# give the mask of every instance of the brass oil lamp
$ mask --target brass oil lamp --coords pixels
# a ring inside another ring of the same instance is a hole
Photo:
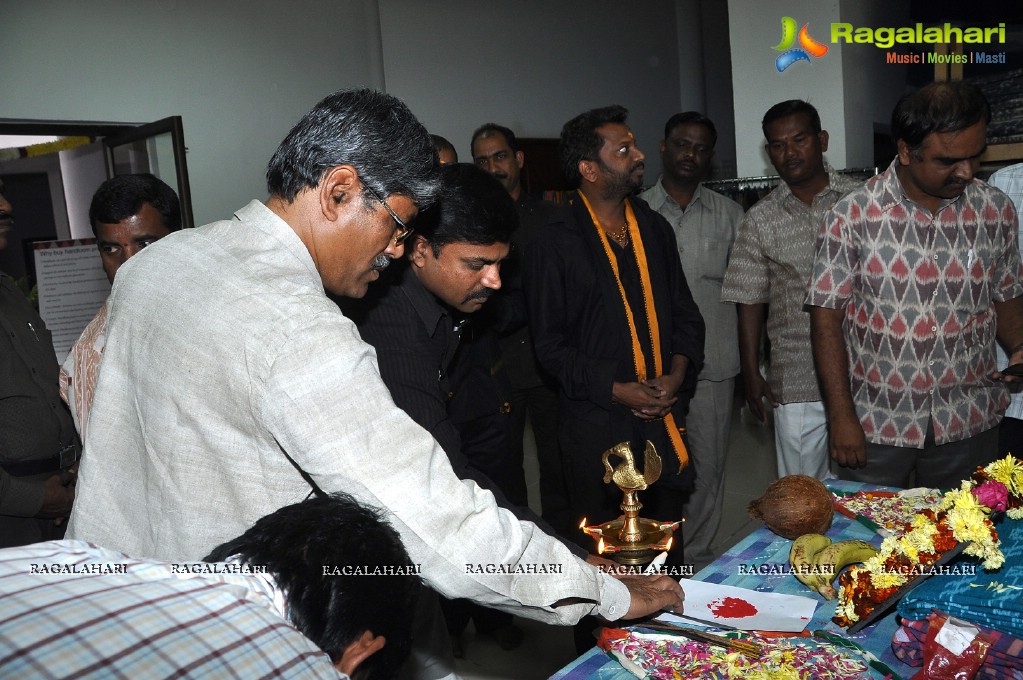
[[[605,470],[604,483],[614,482],[623,493],[624,497],[620,507],[623,513],[619,518],[595,526],[587,526],[585,517],[580,524],[580,529],[598,541],[597,553],[629,567],[647,565],[658,553],[669,550],[673,541],[673,532],[684,520],[672,522],[661,522],[640,517],[639,512],[643,506],[638,499],[638,492],[646,489],[661,477],[662,461],[653,444],[647,440],[644,455],[643,473],[636,471],[634,455],[628,442],[619,443],[603,453],[602,460]],[[613,469],[609,460],[614,455],[622,460]]]

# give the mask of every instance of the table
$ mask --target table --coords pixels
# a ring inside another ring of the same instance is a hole
[[[807,628],[810,632],[821,629],[840,634],[872,652],[900,676],[909,677],[918,670],[902,663],[891,653],[890,642],[897,627],[894,606],[888,614],[854,635],[846,635],[844,629],[831,622],[837,601],[828,601],[799,582],[793,575],[783,573],[760,575],[754,569],[768,570],[767,565],[778,565],[777,571],[784,571],[792,542],[761,527],[739,542],[711,564],[694,575],[693,579],[763,591],[802,595],[815,598],[820,602]],[[634,676],[595,646],[585,654],[551,676],[551,680],[636,680]],[[879,547],[882,538],[858,522],[835,512],[832,528],[827,533],[834,541],[856,539],[868,541]],[[831,480],[825,483],[831,489],[845,492],[888,490],[892,488],[840,480]]]

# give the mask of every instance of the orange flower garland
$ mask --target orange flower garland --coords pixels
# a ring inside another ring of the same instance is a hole
[[[1004,561],[997,532],[989,517],[993,507],[1006,508],[1011,519],[1023,518],[1023,463],[1011,456],[979,469],[972,479],[963,482],[961,486],[946,493],[935,509],[924,509],[910,516],[900,529],[884,539],[878,554],[861,565],[852,567],[839,577],[839,597],[834,621],[845,628],[867,616],[879,605],[891,597],[904,585],[917,576],[929,573],[929,569],[946,553],[961,543],[965,543],[964,553],[979,558],[984,569],[997,570]]]

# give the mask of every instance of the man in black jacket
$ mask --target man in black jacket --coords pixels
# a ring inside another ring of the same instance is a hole
[[[603,482],[602,452],[621,442],[630,442],[637,453],[651,440],[664,463],[660,480],[642,494],[643,516],[665,521],[681,519],[684,494],[693,486],[683,435],[685,409],[703,358],[704,322],[688,288],[677,254],[674,233],[664,218],[631,194],[641,186],[645,159],[626,123],[627,111],[618,105],[588,111],[565,124],[559,142],[564,175],[578,187],[578,197],[565,215],[565,223],[543,230],[532,243],[527,257],[526,289],[536,353],[542,365],[557,378],[560,388],[560,443],[565,460],[572,511],[592,525],[620,515],[621,491]],[[681,563],[681,550],[677,541],[669,556],[669,564]],[[578,538],[585,545],[591,540],[580,532]]]

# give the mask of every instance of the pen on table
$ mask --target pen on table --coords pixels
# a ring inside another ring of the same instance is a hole
[[[705,620],[691,616],[690,615],[671,612],[671,614],[679,618],[686,619],[703,625],[724,630],[739,631],[743,629],[723,623]]]
[[[651,630],[665,632],[680,635],[695,640],[727,648],[757,658],[761,655],[762,651],[758,644],[743,640],[729,638],[699,630],[660,621],[648,621],[637,625]]]
[[[650,575],[658,573],[661,567],[665,564],[667,557],[667,552],[662,550],[651,562],[643,573],[646,575]]]

